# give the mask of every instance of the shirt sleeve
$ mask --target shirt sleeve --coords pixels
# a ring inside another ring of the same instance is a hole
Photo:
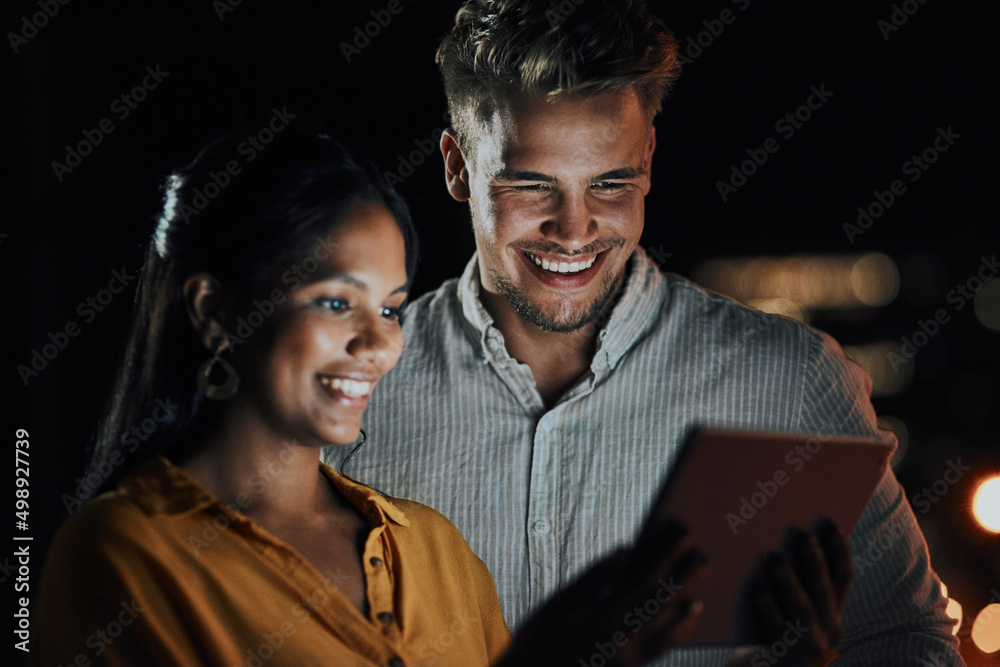
[[[144,517],[137,508],[124,507],[125,502],[98,500],[75,515],[58,531],[44,568],[33,610],[36,626],[29,658],[30,665],[129,666],[144,664],[171,665],[192,665],[193,651],[185,643],[186,633],[166,590],[159,582],[170,575],[167,567],[154,556],[156,537],[151,531],[143,531]]]
[[[839,656],[834,665],[851,666],[897,664],[939,666],[964,664],[957,651],[957,640],[952,633],[953,621],[945,612],[947,602],[941,593],[940,582],[931,569],[927,546],[912,510],[892,470],[888,468],[849,537],[855,565],[855,572],[844,611],[844,638],[837,648]],[[871,380],[859,365],[847,359],[836,342],[828,335],[816,332],[810,356],[811,363],[805,375],[800,420],[801,431],[884,438],[893,436],[879,430],[870,400]]]

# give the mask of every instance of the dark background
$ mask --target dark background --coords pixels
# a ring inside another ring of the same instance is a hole
[[[976,481],[1000,472],[1000,335],[978,324],[970,306],[955,311],[945,295],[1000,249],[997,214],[996,33],[1000,10],[995,2],[862,3],[716,2],[652,3],[691,59],[657,121],[658,136],[643,244],[660,251],[665,269],[687,275],[711,257],[884,252],[895,260],[901,275],[900,295],[889,306],[861,313],[817,313],[813,322],[846,345],[909,336],[940,307],[953,316],[915,357],[913,382],[903,394],[874,399],[876,410],[905,422],[910,447],[896,471],[910,498],[943,476],[955,459],[972,468],[921,519],[936,569],[970,618],[1000,595],[1000,537],[976,528],[969,510]],[[88,324],[75,309],[106,286],[115,269],[136,274],[160,203],[158,187],[169,170],[186,162],[207,139],[239,122],[266,120],[274,107],[314,118],[388,172],[444,126],[445,101],[432,53],[452,20],[456,4],[401,0],[402,10],[348,62],[342,50],[387,2],[323,3],[242,3],[223,13],[207,1],[187,4],[69,3],[14,52],[8,35],[3,48],[13,85],[4,85],[6,105],[13,110],[4,151],[13,170],[3,189],[13,215],[0,221],[0,259],[8,296],[4,316],[7,380],[14,403],[6,400],[5,433],[24,427],[31,435],[32,579],[38,576],[52,531],[67,514],[59,495],[72,492],[117,362],[136,280]],[[474,248],[466,207],[447,197],[436,152],[398,186],[410,204],[424,244],[415,296],[459,273]],[[769,137],[777,137],[781,148],[724,203],[715,185]],[[842,228],[896,178],[908,189],[853,245]],[[81,331],[26,387],[16,370],[72,320]],[[913,184],[900,167],[948,126],[961,138]],[[60,183],[51,166],[107,116],[116,126]],[[775,121],[805,103],[813,85],[834,93],[791,138],[775,132]],[[112,101],[141,82],[148,66],[170,73],[123,121],[112,109]],[[23,32],[23,18],[40,12],[37,2],[16,2],[4,18],[4,32]],[[736,17],[716,36],[707,29],[725,8]],[[879,25],[895,12],[908,20],[885,36]],[[12,575],[1,573],[6,596]],[[700,52],[689,43],[703,33]]]

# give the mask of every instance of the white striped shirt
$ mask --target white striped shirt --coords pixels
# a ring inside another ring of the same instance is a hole
[[[449,517],[492,571],[508,624],[515,630],[535,607],[611,549],[631,543],[689,428],[697,424],[762,430],[880,437],[870,399],[870,378],[843,354],[834,339],[799,322],[749,309],[657,268],[639,248],[632,258],[626,287],[602,331],[589,371],[547,411],[528,367],[508,355],[503,338],[479,299],[479,272],[475,255],[459,279],[452,279],[408,307],[402,361],[381,381],[364,419],[369,442],[344,465],[344,472],[388,494],[424,502]],[[845,610],[845,633],[837,664],[961,664],[937,578],[930,569],[926,545],[899,484],[889,470],[850,537],[858,567]],[[723,665],[725,650],[677,649],[659,664]],[[327,461],[338,468],[346,449],[328,448]]]

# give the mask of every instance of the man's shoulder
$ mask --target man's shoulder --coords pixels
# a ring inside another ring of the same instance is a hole
[[[660,326],[686,332],[690,335],[701,335],[722,341],[737,339],[742,341],[751,340],[788,345],[794,344],[808,348],[824,347],[828,335],[800,321],[786,316],[769,313],[751,307],[695,283],[689,279],[677,274],[664,273],[664,301],[667,306],[663,310]]]

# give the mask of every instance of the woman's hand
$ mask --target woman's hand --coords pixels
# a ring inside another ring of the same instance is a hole
[[[779,665],[825,665],[835,654],[834,648],[843,635],[842,614],[853,573],[853,564],[847,540],[830,519],[820,519],[813,523],[810,532],[792,526],[786,531],[779,551],[768,555],[746,581],[739,611],[734,619],[736,636],[742,644],[756,645],[734,652],[727,667],[758,664]]]
[[[706,557],[693,547],[687,530],[674,520],[664,519],[658,527],[645,531],[635,548],[618,550],[586,571],[582,576],[550,599],[532,616],[515,637],[510,649],[497,666],[543,665],[554,667],[599,664],[609,667],[634,667],[655,658],[689,632],[698,618],[700,605],[693,596],[693,589],[706,572]]]

